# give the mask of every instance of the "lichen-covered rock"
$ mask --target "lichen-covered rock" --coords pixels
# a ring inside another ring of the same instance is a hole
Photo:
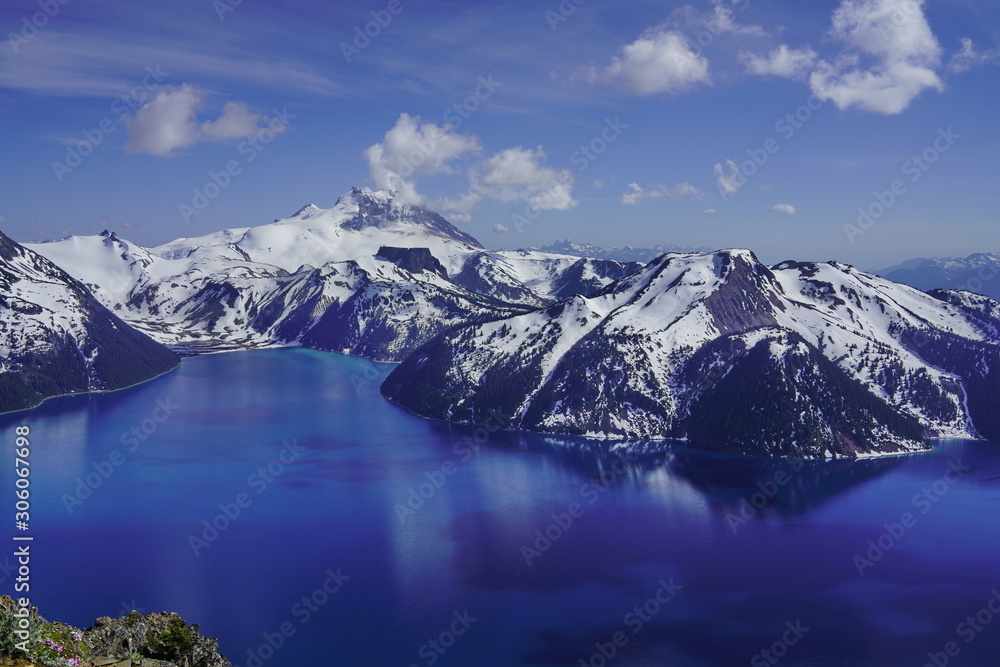
[[[217,640],[200,634],[198,625],[189,625],[178,613],[168,612],[144,614],[134,611],[120,618],[99,617],[91,628],[82,630],[57,622],[48,622],[32,607],[30,617],[31,637],[28,654],[14,649],[15,645],[5,621],[18,607],[10,597],[0,595],[0,667],[63,667],[67,664],[84,667],[233,667],[219,652]]]
[[[134,654],[164,662],[159,664],[150,663],[150,667],[162,667],[167,664],[178,667],[231,667],[231,663],[219,653],[217,639],[201,636],[198,625],[188,625],[180,615],[174,612],[152,613],[144,615],[134,611],[127,615],[113,620],[107,617],[98,618],[94,626],[83,633],[83,641],[95,654],[116,656]],[[143,660],[143,667],[147,665],[147,660]]]

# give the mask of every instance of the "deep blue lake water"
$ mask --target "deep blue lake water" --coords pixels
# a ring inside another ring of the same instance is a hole
[[[846,665],[883,666],[936,664],[997,666],[1000,662],[1000,544],[1000,445],[945,440],[930,454],[868,461],[792,463],[720,456],[679,447],[657,456],[623,458],[610,453],[606,443],[458,427],[419,419],[380,399],[376,386],[391,368],[336,354],[286,349],[188,358],[177,371],[135,388],[110,394],[55,399],[34,410],[0,418],[0,436],[11,459],[15,425],[31,425],[34,554],[32,601],[45,616],[87,627],[99,616],[175,609],[214,637],[235,665],[299,666],[354,665]],[[4,489],[13,488],[12,461],[2,466]]]

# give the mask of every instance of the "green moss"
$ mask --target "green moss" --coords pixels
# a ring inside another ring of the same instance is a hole
[[[175,618],[170,621],[166,630],[161,634],[159,638],[153,637],[152,632],[147,632],[147,637],[149,657],[164,660],[168,660],[178,655],[186,648],[192,645],[193,641],[191,628],[181,619]]]

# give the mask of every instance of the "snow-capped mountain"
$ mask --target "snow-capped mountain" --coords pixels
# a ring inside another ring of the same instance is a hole
[[[995,299],[1000,299],[1000,253],[976,253],[964,258],[923,258],[910,260],[882,270],[877,273],[893,281],[910,285],[922,290],[941,289],[961,289],[983,294]]]
[[[965,292],[924,293],[839,263],[784,262],[768,269],[747,249],[666,255],[591,296],[571,296],[543,310],[450,330],[427,344],[396,368],[383,385],[383,395],[422,416],[476,424],[500,418],[503,427],[555,433],[625,438],[686,438],[693,444],[737,453],[810,457],[863,456],[926,449],[924,437],[1000,437],[997,413],[1000,377],[1000,304]]]
[[[21,246],[0,233],[0,412],[33,407],[49,396],[92,391],[119,389],[154,377],[175,367],[180,361],[174,353],[133,329],[101,305],[85,287],[48,260]]]
[[[520,251],[492,252],[433,212],[397,203],[391,192],[353,188],[328,209],[307,205],[291,217],[260,226],[230,229],[195,238],[184,238],[146,249],[110,233],[30,246],[88,285],[102,302],[134,326],[162,343],[189,351],[293,345],[350,352],[383,361],[397,361],[438,332],[461,323],[506,316],[549,305],[572,290],[593,291],[639,268],[626,263]]]
[[[603,247],[588,243],[580,243],[567,240],[561,240],[545,246],[530,248],[529,250],[597,259],[607,259],[628,262],[636,262],[645,264],[664,254],[671,253],[710,252],[712,248],[680,246],[673,244],[659,244],[651,246],[635,246]]]

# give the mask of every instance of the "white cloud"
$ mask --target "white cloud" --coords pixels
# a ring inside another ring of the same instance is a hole
[[[492,230],[496,233],[505,233],[509,231],[508,227],[502,224],[495,224]]]
[[[716,177],[718,186],[723,193],[730,196],[734,194],[746,183],[746,179],[736,162],[732,159],[728,159],[723,163],[717,163],[714,167],[714,173]]]
[[[725,6],[722,0],[712,0],[713,10],[704,20],[704,25],[712,32],[718,35],[728,33],[739,35],[755,37],[764,37],[769,34],[759,25],[745,25],[739,24],[733,19],[734,13],[732,8]]]
[[[609,66],[599,72],[593,73],[593,78],[615,85],[627,92],[639,95],[649,95],[658,93],[679,92],[697,83],[710,83],[709,64],[707,59],[694,51],[685,36],[678,31],[654,29],[645,32],[634,42],[625,46],[613,57]]]
[[[446,215],[452,222],[468,222],[472,220],[471,212],[482,202],[483,196],[478,193],[472,192],[468,192],[454,199],[445,198],[439,199],[431,203],[432,208],[442,215]]]
[[[990,49],[983,51],[976,50],[971,39],[967,38],[961,38],[960,42],[962,46],[960,50],[954,53],[951,57],[949,61],[948,67],[952,72],[959,73],[966,71],[976,66],[984,65],[999,59],[1000,55],[995,49]]]
[[[695,37],[701,46],[705,47],[716,38],[724,34],[751,37],[765,37],[769,34],[760,25],[746,25],[736,22],[733,7],[744,11],[749,3],[744,0],[711,0],[712,9],[702,12],[690,4],[685,4],[671,14],[667,25],[683,28]]]
[[[629,190],[623,193],[620,201],[621,205],[632,206],[639,205],[643,200],[668,197],[673,198],[681,198],[685,196],[695,196],[700,198],[704,194],[690,183],[684,182],[671,188],[665,185],[654,185],[644,188],[635,183],[629,183]]]
[[[796,212],[796,208],[789,204],[783,203],[779,203],[772,206],[769,210],[772,212],[788,216],[793,216]]]
[[[705,209],[698,212],[704,215],[715,215],[717,212],[717,210],[713,208],[708,208],[710,209]]]
[[[613,175],[609,177],[604,179],[595,179],[592,184],[592,187],[597,190],[601,190],[610,183],[615,183],[617,178]]]
[[[204,103],[206,92],[185,83],[181,87],[160,89],[152,100],[141,107],[125,123],[130,136],[125,149],[131,153],[144,152],[155,156],[164,157],[173,155],[175,151],[191,146],[200,141],[234,139],[253,135],[266,126],[267,119],[250,111],[243,103],[232,101],[226,103],[218,120],[199,123],[197,113]],[[271,128],[278,134],[287,128],[283,125]]]
[[[748,53],[741,54],[740,59],[749,74],[760,76],[774,76],[792,79],[804,77],[812,67],[818,54],[809,47],[793,49],[783,44],[765,56]]]
[[[541,210],[565,210],[575,207],[577,203],[572,196],[574,177],[568,169],[559,170],[542,165],[547,157],[541,147],[531,150],[519,146],[501,151],[488,158],[470,176],[473,191],[483,196],[507,202],[514,201],[524,201]]]
[[[555,169],[544,165],[546,157],[541,147],[531,150],[519,147],[504,150],[484,159],[477,157],[469,169],[460,169],[456,163],[462,158],[480,153],[482,149],[477,136],[458,134],[450,124],[438,125],[404,113],[384,136],[383,140],[364,151],[372,179],[378,187],[395,191],[397,200],[403,203],[433,209],[457,222],[469,222],[472,218],[472,213],[487,198],[506,202],[519,201],[528,203],[542,210],[565,210],[578,205],[571,195],[574,179],[571,171]],[[464,173],[469,182],[465,193],[453,198],[429,199],[417,191],[419,177],[437,174],[457,174]]]
[[[841,109],[857,107],[863,110],[890,115],[900,113],[926,89],[943,90],[943,83],[935,71],[940,64],[941,48],[931,30],[923,11],[924,0],[844,0],[832,16],[831,37],[846,44],[845,52],[831,62],[821,60],[809,79],[813,92],[819,99],[832,101]],[[861,64],[865,59],[870,63],[867,68]]]
[[[373,145],[364,151],[372,178],[378,187],[396,191],[399,202],[414,205],[427,205],[426,198],[416,191],[416,182],[420,176],[455,172],[452,162],[465,154],[478,152],[481,148],[477,136],[457,134],[449,124],[439,126],[430,122],[422,123],[420,118],[403,113],[381,142]]]
[[[670,196],[674,198],[680,198],[686,196],[694,196],[700,198],[704,195],[702,192],[690,183],[685,182],[675,186],[670,192]]]
[[[244,103],[229,100],[224,106],[220,117],[213,121],[207,121],[202,124],[202,132],[207,138],[222,140],[248,137],[258,132],[267,119],[261,115],[251,112]]]
[[[200,136],[199,126],[196,121],[196,111],[203,103],[203,92],[185,83],[180,88],[160,90],[152,101],[146,104],[136,111],[135,115],[126,120],[126,126],[130,134],[126,147],[130,153],[145,152],[155,156],[169,156],[176,150],[190,146],[197,142]]]
[[[630,190],[623,194],[620,201],[621,205],[629,205],[633,206],[637,205],[644,199],[664,197],[664,194],[655,190],[646,191],[636,183],[629,183]]]

